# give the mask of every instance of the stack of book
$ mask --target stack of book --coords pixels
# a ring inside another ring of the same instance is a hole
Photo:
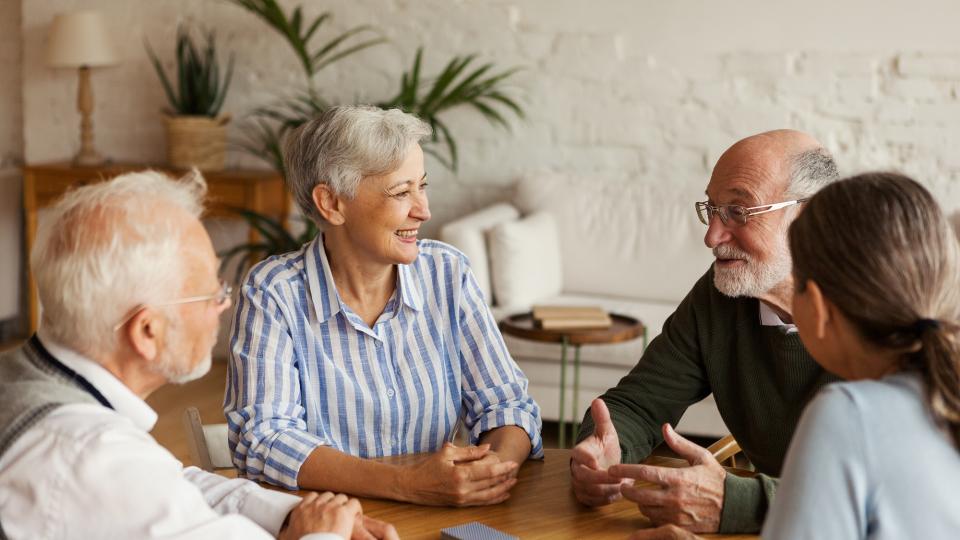
[[[587,306],[533,306],[533,317],[539,327],[548,330],[585,329],[599,329],[608,328],[613,324],[610,316],[605,310],[599,307]]]

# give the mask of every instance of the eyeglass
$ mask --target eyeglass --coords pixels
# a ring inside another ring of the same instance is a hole
[[[728,225],[732,223],[738,225],[743,225],[747,223],[750,217],[778,210],[805,202],[809,199],[800,199],[770,204],[751,207],[744,207],[740,205],[711,205],[707,201],[695,203],[696,212],[700,221],[705,225],[709,225],[710,217],[715,214],[720,217],[721,221],[724,225]]]
[[[216,293],[212,294],[188,297],[167,302],[148,304],[141,304],[132,309],[122,320],[113,327],[113,331],[116,332],[134,317],[138,313],[149,306],[156,307],[207,301],[213,300],[218,308],[222,306],[231,298],[233,287],[224,280],[222,278],[219,282],[220,289]]]

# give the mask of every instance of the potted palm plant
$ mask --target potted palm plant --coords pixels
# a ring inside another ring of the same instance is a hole
[[[169,104],[164,117],[167,135],[167,152],[169,165],[180,168],[196,167],[202,170],[220,170],[224,168],[227,142],[226,127],[231,115],[220,113],[233,74],[234,56],[230,56],[225,73],[221,78],[216,49],[215,36],[211,30],[205,34],[205,43],[199,47],[194,43],[190,31],[182,26],[177,29],[176,58],[176,84],[169,79],[160,61],[148,42],[146,48],[166,94]]]
[[[303,71],[304,87],[271,104],[255,109],[251,115],[252,121],[238,145],[248,153],[266,161],[283,174],[282,141],[286,133],[308,121],[331,105],[324,97],[314,78],[324,68],[358,52],[387,42],[376,29],[367,25],[356,26],[332,35],[328,34],[332,13],[323,11],[311,17],[298,5],[286,12],[277,0],[228,0],[257,16],[280,35],[291,47]],[[453,130],[445,121],[446,112],[460,107],[472,110],[494,125],[508,128],[510,117],[524,118],[523,108],[505,88],[509,78],[518,71],[514,68],[499,70],[491,63],[480,63],[474,54],[454,56],[437,75],[425,75],[421,70],[424,51],[418,47],[411,67],[401,74],[397,90],[388,98],[374,102],[379,107],[400,109],[415,114],[433,127],[433,137],[423,143],[423,151],[431,154],[444,166],[456,172],[459,161],[458,147]],[[236,257],[241,263],[237,270],[237,280],[246,268],[243,261],[294,250],[317,234],[318,228],[305,218],[298,234],[290,233],[286,225],[267,216],[238,209],[241,216],[260,233],[262,241],[238,245],[221,254],[225,264]]]

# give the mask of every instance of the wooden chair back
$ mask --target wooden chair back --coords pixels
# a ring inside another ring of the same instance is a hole
[[[184,428],[187,434],[188,447],[194,464],[205,471],[214,472],[218,470],[232,469],[233,465],[227,438],[228,431],[226,423],[203,425],[197,407],[187,407],[184,412],[182,419]]]

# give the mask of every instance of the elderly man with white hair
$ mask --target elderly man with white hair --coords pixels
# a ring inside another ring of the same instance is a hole
[[[395,532],[380,522],[360,520],[360,503],[343,496],[309,494],[305,499],[264,489],[245,479],[230,479],[183,466],[148,435],[158,417],[143,399],[168,382],[183,383],[208,372],[220,314],[230,306],[230,288],[217,279],[218,261],[200,219],[205,184],[198,174],[178,183],[156,172],[134,173],[72,191],[50,209],[30,258],[43,308],[40,330],[25,345],[0,357],[0,538],[273,538],[349,538],[358,522],[357,537],[371,538],[363,524],[382,536],[395,537]]]

